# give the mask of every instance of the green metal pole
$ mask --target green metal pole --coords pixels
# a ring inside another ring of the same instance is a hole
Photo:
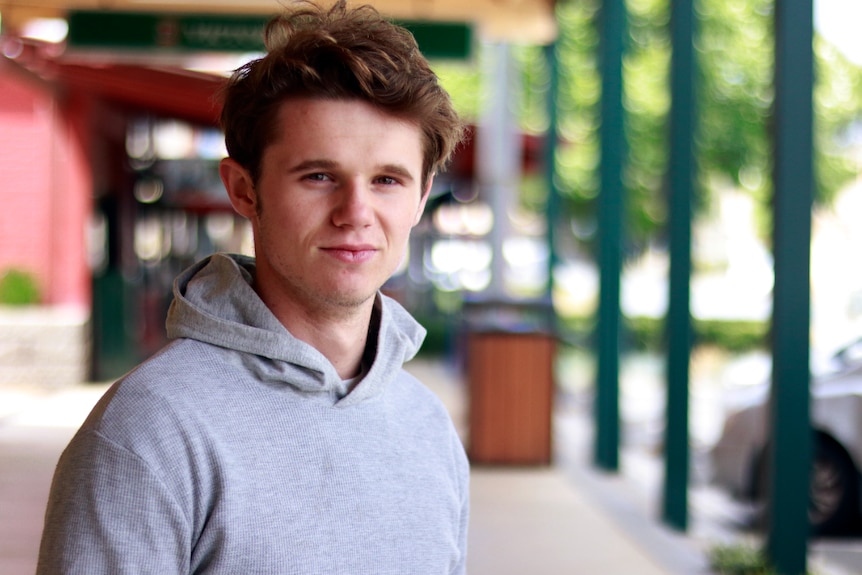
[[[773,361],[771,404],[772,449],[769,460],[769,520],[766,549],[770,559],[780,575],[803,575],[806,571],[809,526],[807,514],[812,443],[809,408],[810,274],[811,213],[813,191],[813,0],[782,0],[775,3],[775,42],[776,46],[774,122],[774,271],[775,275],[772,331]]]
[[[694,46],[694,19],[693,0],[673,0],[671,4],[671,31],[672,41],[670,135],[669,184],[669,303],[666,327],[667,359],[667,398],[665,448],[665,470],[663,500],[663,519],[670,526],[682,531],[687,530],[688,514],[689,443],[689,374],[692,333],[690,309],[691,242],[692,198],[694,193],[696,112],[695,89],[696,68]]]
[[[619,470],[619,349],[621,315],[620,306],[620,279],[622,267],[622,243],[624,209],[623,174],[626,146],[624,130],[622,67],[626,29],[625,4],[623,0],[604,0],[600,16],[602,20],[601,43],[600,51],[602,82],[600,139],[601,143],[600,190],[598,201],[598,226],[600,287],[597,329],[597,368],[595,460],[598,466],[610,471]]]

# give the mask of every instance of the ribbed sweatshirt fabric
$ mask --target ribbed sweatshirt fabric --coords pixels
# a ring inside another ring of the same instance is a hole
[[[37,574],[144,574],[440,575],[465,573],[469,496],[469,463],[446,410],[434,394],[402,369],[403,363],[416,355],[425,332],[399,304],[379,293],[375,301],[376,353],[366,375],[348,392],[330,362],[314,348],[290,335],[253,291],[254,259],[220,253],[197,264],[178,277],[166,326],[172,343],[114,384],[96,406],[60,458],[50,492]]]

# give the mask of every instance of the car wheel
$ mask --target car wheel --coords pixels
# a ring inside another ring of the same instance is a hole
[[[830,439],[818,437],[815,442],[815,449],[812,467],[810,490],[809,517],[813,531],[818,534],[832,534],[839,533],[848,528],[857,516],[859,496],[857,480],[857,472],[850,458],[840,445]]]
[[[839,534],[850,528],[858,518],[859,494],[856,469],[848,455],[840,445],[830,438],[818,435],[814,442],[814,450],[809,491],[809,507],[808,512],[812,533],[819,535]],[[751,487],[752,501],[766,502],[767,496],[767,449],[756,460]],[[765,507],[755,523],[765,525]]]

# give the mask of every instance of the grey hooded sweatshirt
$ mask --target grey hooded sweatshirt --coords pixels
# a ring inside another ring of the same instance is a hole
[[[270,312],[251,287],[255,261],[241,256],[215,255],[178,277],[166,327],[172,343],[113,385],[97,405],[61,456],[51,489],[39,559],[39,574],[268,574],[423,575],[465,573],[469,464],[447,412],[435,396],[401,368],[421,344],[425,332],[398,304],[379,293],[375,301],[376,353],[366,375],[349,391],[332,366],[316,349],[292,336]]]

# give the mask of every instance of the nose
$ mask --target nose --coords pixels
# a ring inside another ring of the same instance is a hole
[[[371,204],[372,198],[372,191],[368,187],[356,182],[348,182],[339,187],[336,197],[336,204],[332,213],[333,224],[339,227],[350,227],[359,228],[371,226],[374,219],[374,212]]]

